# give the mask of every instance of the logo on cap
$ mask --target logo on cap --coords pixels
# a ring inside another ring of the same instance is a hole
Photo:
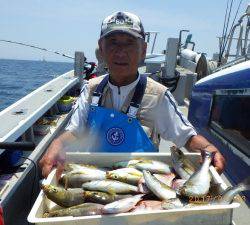
[[[124,142],[125,136],[124,132],[121,128],[115,127],[109,129],[106,135],[106,138],[109,144],[110,142],[110,144],[115,146],[119,145]]]

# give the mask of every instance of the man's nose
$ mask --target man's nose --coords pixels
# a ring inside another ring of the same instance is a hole
[[[127,50],[126,45],[122,44],[119,44],[116,49],[115,53],[117,57],[121,57],[126,55]]]

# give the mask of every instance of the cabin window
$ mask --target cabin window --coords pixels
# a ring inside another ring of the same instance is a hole
[[[214,95],[212,107],[211,112],[210,123],[210,127],[214,130],[227,141],[237,147],[238,150],[250,157],[250,95],[235,93],[237,94],[226,94]]]

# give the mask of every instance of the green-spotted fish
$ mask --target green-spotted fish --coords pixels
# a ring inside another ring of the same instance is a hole
[[[51,185],[47,185],[41,184],[41,187],[47,198],[54,202],[60,206],[64,207],[68,207],[73,206],[84,203],[84,197],[83,193],[84,191],[80,188],[70,189],[64,190],[66,189],[58,187]]]

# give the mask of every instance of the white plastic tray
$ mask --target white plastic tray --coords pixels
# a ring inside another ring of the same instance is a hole
[[[234,203],[227,205],[201,206],[192,208],[165,210],[160,210],[149,212],[143,212],[125,213],[113,215],[102,215],[94,216],[74,217],[42,218],[45,208],[44,194],[41,191],[28,217],[28,222],[40,225],[67,225],[71,224],[78,225],[82,224],[91,225],[195,225],[232,225],[232,217],[233,209],[239,207],[240,203]],[[94,164],[101,167],[108,166],[113,162],[131,159],[140,157],[154,159],[161,161],[166,162],[171,164],[170,155],[169,153],[133,153],[129,154],[119,153],[88,153],[67,153],[68,161],[78,163]],[[213,167],[210,167],[214,182],[219,183],[221,189],[225,190],[227,186],[220,177]],[[186,153],[190,160],[197,163],[199,155],[195,153]],[[55,184],[55,169],[49,176],[46,181],[47,183]]]

